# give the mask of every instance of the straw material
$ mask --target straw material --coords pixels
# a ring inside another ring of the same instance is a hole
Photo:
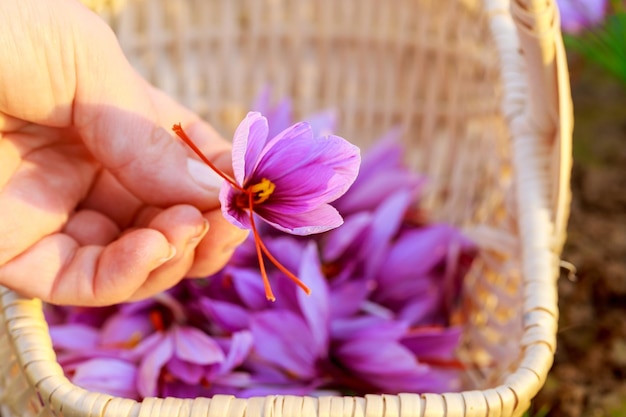
[[[141,403],[83,390],[69,383],[55,359],[40,302],[23,298],[6,288],[0,290],[0,413],[4,416],[168,416],[389,416],[466,416],[520,416],[542,385],[553,360],[558,311],[556,281],[568,214],[572,113],[566,65],[555,0],[175,0],[93,0],[87,3],[110,23],[129,59],[145,77],[196,111],[229,137],[254,97],[266,83],[272,85],[275,97],[294,97],[296,116],[331,106],[340,109],[341,135],[363,146],[393,126],[400,126],[409,149],[407,160],[413,168],[431,177],[431,187],[425,201],[434,218],[460,226],[483,249],[468,278],[463,310],[467,323],[460,358],[468,368],[464,391],[442,395],[414,394],[314,398],[286,396],[240,399],[229,396],[191,399],[147,399]]]

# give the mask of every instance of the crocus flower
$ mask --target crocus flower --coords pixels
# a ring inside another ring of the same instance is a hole
[[[564,32],[575,34],[598,24],[604,19],[608,6],[608,0],[557,0],[557,4],[559,8],[561,20],[561,26]]]
[[[344,194],[357,176],[360,162],[359,149],[337,136],[329,136],[325,138],[315,138],[309,124],[305,122],[298,123],[283,131],[273,138],[268,138],[268,120],[259,113],[250,112],[238,128],[233,139],[233,167],[237,184],[225,183],[220,196],[225,216],[235,224],[249,228],[251,224],[248,200],[252,201],[254,211],[264,220],[278,229],[291,234],[304,235],[323,232],[341,225],[342,219],[338,212],[328,204]]]
[[[394,244],[390,248],[377,275],[377,287],[372,295],[372,299],[393,311],[398,317],[411,323],[411,325],[440,324],[447,325],[448,321],[438,322],[449,317],[460,296],[462,280],[476,254],[477,248],[455,228],[444,224],[435,224],[420,228],[404,227],[396,237]]]
[[[276,261],[260,239],[255,222],[255,213],[266,222],[284,232],[297,235],[308,235],[322,232],[338,227],[343,221],[341,215],[329,203],[343,195],[354,181],[358,173],[360,162],[360,153],[358,148],[339,136],[315,137],[310,125],[305,122],[297,123],[270,139],[267,119],[257,112],[250,112],[236,130],[233,141],[233,163],[234,179],[217,170],[184,133],[180,125],[174,126],[174,130],[202,159],[225,179],[220,194],[223,214],[230,222],[240,227],[251,229],[255,240],[259,263],[267,298],[275,300],[264,266],[262,253],[266,255],[273,263],[307,292],[308,288],[295,276]]]

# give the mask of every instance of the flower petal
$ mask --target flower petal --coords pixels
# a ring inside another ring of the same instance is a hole
[[[365,262],[365,278],[372,278],[378,273],[385,258],[392,239],[397,233],[401,226],[405,214],[412,200],[412,192],[405,190],[400,190],[380,204],[375,213],[369,230],[363,241],[363,245],[359,252],[359,258]]]
[[[408,324],[401,321],[391,320],[373,316],[358,316],[344,319],[337,319],[332,322],[332,334],[333,340],[346,340],[364,338],[374,341],[378,339],[383,340],[397,340],[406,334],[408,329]]]
[[[243,268],[233,268],[228,270],[232,275],[232,282],[237,294],[246,308],[254,311],[263,309],[268,307],[269,303],[266,297],[262,278],[259,272],[258,267],[255,263],[253,269]],[[256,257],[254,261],[256,262]]]
[[[266,113],[269,127],[268,137],[272,138],[290,126],[292,121],[292,104],[290,99],[285,98]]]
[[[260,179],[268,178],[277,186],[270,201],[276,201],[293,208],[289,211],[305,211],[320,204],[333,201],[346,192],[357,176],[360,164],[360,149],[338,136],[331,136],[319,138],[313,138],[310,126],[305,123],[301,123],[295,126],[302,125],[308,127],[300,132],[296,132],[299,136],[279,142],[263,156],[253,177]]]
[[[557,0],[561,19],[561,25],[564,32],[576,34],[584,29],[600,23],[606,14],[608,7],[608,0]]]
[[[103,325],[100,334],[100,343],[105,346],[126,346],[130,347],[135,342],[143,339],[154,332],[153,326],[147,314],[128,315],[122,314],[117,314],[110,317]]]
[[[222,362],[225,358],[224,353],[218,344],[207,334],[195,328],[187,326],[174,326],[172,330],[175,352],[176,356],[182,360],[197,364],[205,365]]]
[[[413,354],[405,347],[395,341],[388,342],[381,338],[358,338],[343,343],[336,351],[337,355],[340,359],[343,365],[356,372],[373,375],[383,378],[390,378],[394,376],[414,372],[420,372],[418,362]]]
[[[306,295],[302,290],[296,293],[300,309],[312,333],[314,345],[318,357],[326,357],[328,353],[330,312],[329,301],[329,291],[327,282],[321,271],[321,266],[318,255],[317,245],[313,242],[309,242],[302,257],[301,264],[298,275],[301,280],[311,289],[311,295]]]
[[[178,383],[182,382],[188,384],[199,384],[204,374],[203,366],[187,361],[181,359],[175,356],[174,356],[164,365],[171,375],[177,379],[174,383]]]
[[[49,330],[55,349],[84,350],[88,351],[97,347],[100,336],[98,330],[86,325],[80,324],[51,325]]]
[[[279,230],[295,235],[301,236],[325,232],[339,226],[343,223],[343,219],[334,207],[324,204],[308,212],[285,215],[279,213],[258,209],[259,216]]]
[[[299,316],[291,312],[283,310],[272,310],[255,314],[251,322],[251,329],[255,345],[255,351],[263,361],[277,366],[293,377],[299,379],[311,379],[316,375],[315,364],[317,357],[313,342],[313,337],[304,320]],[[298,343],[294,343],[294,337],[298,338]]]
[[[96,358],[84,362],[75,368],[75,372],[71,379],[73,383],[87,390],[92,391],[99,392],[119,397],[138,400],[139,396],[136,388],[137,372],[136,365],[122,360],[110,358]]]
[[[253,345],[253,340],[252,333],[248,331],[241,331],[233,333],[225,360],[221,363],[217,374],[220,375],[225,376],[235,368],[242,364],[250,352]]]
[[[232,185],[225,181],[221,187],[219,195],[219,200],[221,204],[221,210],[224,217],[232,224],[242,229],[251,229],[248,211],[242,209],[236,206],[235,203],[236,198],[241,192],[235,189]]]
[[[331,317],[334,319],[342,317],[348,317],[357,313],[367,298],[371,291],[370,287],[365,279],[345,281],[336,285],[332,285],[329,297],[330,303]]]
[[[402,189],[413,190],[414,194],[419,194],[420,188],[424,183],[424,179],[407,171],[395,171],[391,170],[382,172],[378,175],[374,176],[365,184],[356,182],[344,196],[333,204],[343,216],[362,211],[372,211],[389,198],[398,190]],[[388,185],[393,183],[393,188]]]
[[[217,376],[212,381],[214,385],[220,385],[228,387],[234,387],[241,388],[246,387],[250,385],[251,379],[250,374],[245,372],[232,372],[226,374]]]
[[[203,298],[199,300],[200,310],[217,326],[223,331],[231,332],[241,330],[248,327],[250,317],[249,312],[240,306],[226,301],[214,300],[207,298]]]
[[[208,396],[207,388],[199,384],[186,384],[179,380],[174,380],[176,381],[163,383],[159,395],[162,397],[168,397],[180,399],[191,399],[199,397]]]
[[[422,358],[453,358],[458,347],[462,332],[462,328],[457,326],[448,328],[438,327],[432,327],[416,328],[409,330],[401,340],[402,344],[412,351],[417,356],[419,361]]]
[[[267,119],[257,112],[249,112],[237,128],[234,135],[232,153],[233,169],[237,183],[243,186],[251,175],[266,144],[269,129]]]
[[[347,251],[349,247],[359,242],[359,238],[368,228],[372,221],[372,217],[371,213],[365,212],[360,212],[345,218],[342,226],[331,231],[323,236],[322,255],[324,262],[332,262],[338,260]]]
[[[156,339],[157,343],[154,344],[154,348],[148,351],[139,365],[138,382],[138,392],[143,397],[153,397],[158,395],[157,389],[159,377],[163,366],[170,360],[174,353],[174,348],[171,336],[161,333],[157,333],[148,339]]]
[[[305,119],[310,125],[312,129],[314,137],[316,138],[333,134],[335,133],[337,127],[337,123],[338,115],[336,109],[330,109],[318,112],[317,112],[306,117]]]

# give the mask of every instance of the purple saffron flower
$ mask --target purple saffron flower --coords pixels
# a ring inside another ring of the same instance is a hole
[[[342,225],[342,218],[336,210],[328,204],[344,194],[356,178],[360,163],[359,149],[337,136],[329,136],[325,138],[315,138],[309,124],[302,122],[294,125],[271,139],[268,135],[268,121],[260,113],[250,112],[236,130],[233,141],[233,163],[236,185],[225,183],[220,194],[223,213],[231,222],[244,228],[251,228],[250,209],[254,210],[261,218],[278,229],[291,234],[306,235],[323,232]]]
[[[255,214],[278,230],[295,235],[307,235],[323,232],[337,227],[343,223],[342,216],[329,204],[345,193],[357,176],[360,164],[360,150],[341,137],[332,135],[316,138],[310,125],[305,122],[298,123],[269,138],[268,120],[257,112],[250,112],[236,130],[233,140],[233,163],[234,179],[220,171],[207,159],[178,125],[173,126],[174,132],[197,153],[199,157],[225,179],[219,196],[224,216],[232,223],[242,228],[248,228],[252,230],[267,299],[275,300],[264,266],[263,254],[306,292],[311,292],[299,279],[280,264],[267,249],[261,240],[255,222]]]
[[[557,0],[557,4],[559,8],[561,19],[561,26],[564,32],[575,34],[598,24],[603,20],[608,8],[608,0]]]

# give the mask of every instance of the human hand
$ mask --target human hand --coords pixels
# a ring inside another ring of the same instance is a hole
[[[221,268],[237,245],[245,239],[247,233],[227,223],[220,213],[218,198],[220,180],[210,169],[191,157],[191,153],[172,136],[169,129],[175,123],[180,123],[210,159],[223,168],[230,166],[229,144],[193,114],[150,85],[137,74],[126,60],[113,33],[102,20],[75,0],[22,0],[0,2],[0,191],[0,283],[25,295],[58,304],[104,305],[147,297],[174,285],[184,276],[206,276]]]

